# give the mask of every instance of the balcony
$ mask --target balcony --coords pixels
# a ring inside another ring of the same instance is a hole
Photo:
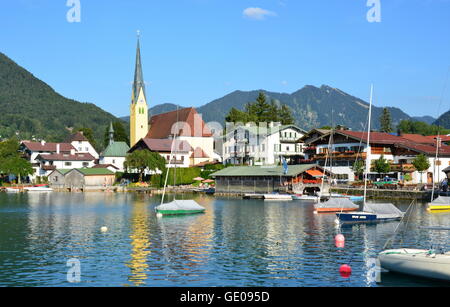
[[[364,151],[364,153],[356,153],[352,151],[347,151],[349,152],[333,152],[332,155],[332,159],[337,160],[355,160],[357,159],[362,160],[366,159],[367,155]],[[326,153],[320,153],[322,154],[317,154],[312,156],[313,161],[314,160],[325,160],[327,157],[327,155],[329,159],[331,157]]]
[[[392,172],[412,172],[416,171],[416,168],[411,164],[391,164],[390,167]]]

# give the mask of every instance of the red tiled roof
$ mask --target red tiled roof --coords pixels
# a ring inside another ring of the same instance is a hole
[[[428,144],[432,145],[436,143],[435,139],[431,137],[418,134],[402,134],[401,137],[413,142],[421,144]]]
[[[66,140],[65,142],[67,143],[71,143],[75,141],[88,141],[88,140],[84,135],[82,131],[79,131],[74,134],[70,135]]]
[[[442,138],[440,139],[444,142],[450,142],[450,136],[444,135],[440,135],[439,138]],[[432,138],[434,140],[439,136],[435,135],[433,136],[427,136],[428,138]]]
[[[57,144],[61,145],[60,146],[60,152],[69,152],[73,149],[74,151],[75,149],[70,143],[47,143],[35,142],[23,141],[22,144],[28,149],[35,152],[40,152],[38,151],[47,152],[56,152],[57,150],[56,151]]]
[[[52,161],[94,161],[95,159],[91,154],[87,153],[77,153],[73,155],[60,153],[61,154],[45,154],[43,155],[41,154],[36,157],[37,160]]]
[[[189,136],[208,137],[212,136],[211,131],[194,108],[187,108],[176,111],[174,111],[157,115],[151,117],[150,124],[150,130],[146,137],[150,139],[164,139],[176,133],[180,136]],[[175,124],[180,122],[185,125],[180,125],[178,131],[172,131]]]
[[[145,148],[152,151],[157,152],[165,152],[169,153],[172,151],[172,147],[173,139],[156,139],[144,138],[139,141],[136,145],[131,148],[129,152],[132,152],[136,150]],[[187,141],[181,140],[176,140],[173,148],[174,152],[189,152],[193,150]]]

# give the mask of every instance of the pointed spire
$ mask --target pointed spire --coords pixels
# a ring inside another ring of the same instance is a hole
[[[109,131],[109,145],[113,144],[114,142],[114,133],[113,124],[111,121]]]
[[[137,43],[136,60],[135,73],[133,87],[133,99],[132,103],[136,103],[136,101],[138,98],[141,88],[143,89],[144,95],[145,96],[146,96],[145,89],[145,85],[143,75],[141,58],[140,49],[140,31],[138,31]]]

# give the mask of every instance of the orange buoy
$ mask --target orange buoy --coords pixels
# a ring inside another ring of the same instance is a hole
[[[339,270],[340,274],[343,278],[349,278],[351,276],[352,272],[352,270],[350,266],[346,264],[345,264],[341,266]]]
[[[345,239],[344,235],[340,234],[338,234],[337,236],[336,234],[335,240],[335,244],[337,248],[344,248],[345,246]]]

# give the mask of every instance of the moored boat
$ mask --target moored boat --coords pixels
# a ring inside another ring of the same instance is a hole
[[[314,205],[316,212],[321,213],[347,212],[351,211],[355,211],[359,209],[359,206],[355,204],[347,198],[330,198],[328,201],[320,203]]]
[[[53,189],[47,186],[35,186],[33,187],[28,187],[24,188],[25,191],[30,192],[52,192],[53,190]]]
[[[450,210],[450,197],[440,196],[434,200],[430,203],[428,203],[428,209],[432,211],[443,210]]]
[[[264,194],[264,200],[273,200],[284,201],[288,201],[293,199],[291,195],[287,194],[279,194],[276,193],[272,194]]]
[[[364,206],[363,211],[358,212],[344,213],[338,213],[336,214],[340,222],[343,223],[380,222],[385,222],[390,221],[401,220],[404,214],[404,213],[392,204],[390,203],[365,203]]]
[[[319,198],[318,196],[310,195],[303,195],[293,194],[292,197],[293,200],[311,201],[317,202]]]
[[[156,212],[165,215],[182,215],[191,214],[204,213],[206,209],[193,200],[175,200],[171,202],[163,204],[157,207],[156,208]]]
[[[5,191],[8,193],[19,193],[20,191],[20,189],[18,188],[5,188]]]

